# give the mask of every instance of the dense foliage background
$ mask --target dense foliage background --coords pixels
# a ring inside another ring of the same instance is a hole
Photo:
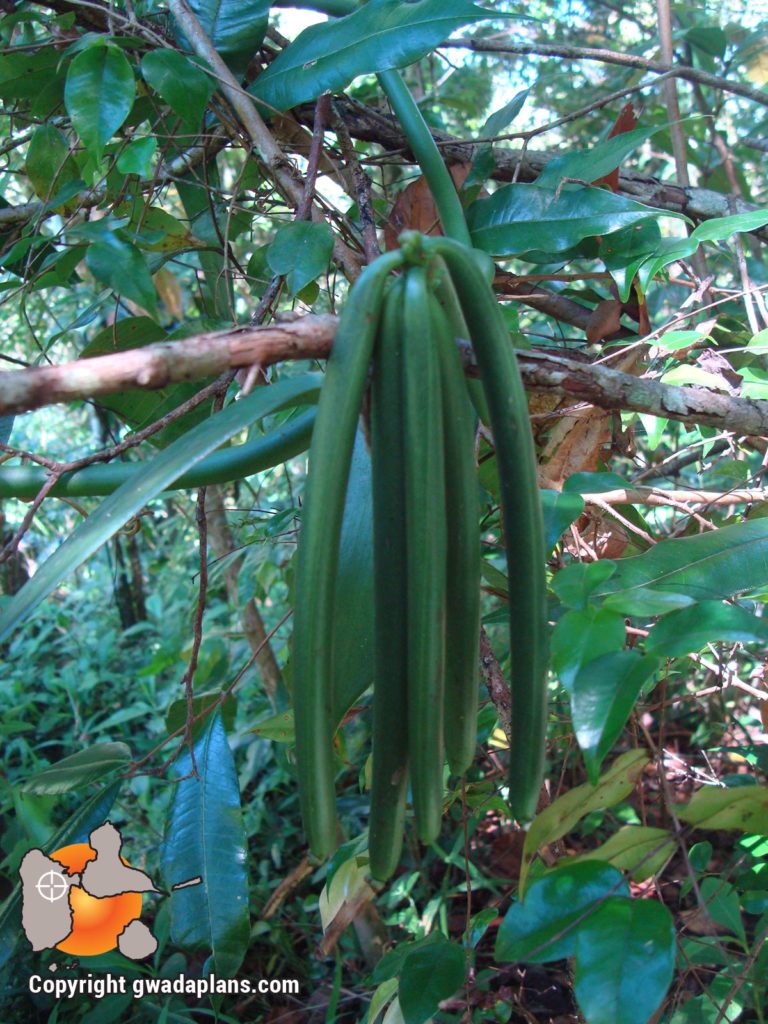
[[[351,541],[339,631],[349,644],[349,698],[337,742],[343,844],[330,866],[309,861],[298,810],[290,701],[292,576],[306,467],[306,437],[266,468],[200,489],[168,489],[180,473],[230,439],[246,445],[295,424],[305,398],[268,415],[259,404],[264,381],[301,381],[317,360],[285,359],[264,373],[190,374],[152,390],[82,387],[72,401],[0,419],[3,667],[2,774],[2,1020],[129,1021],[523,1021],[697,1024],[765,1019],[768,918],[765,659],[768,540],[764,486],[768,393],[765,235],[768,74],[764,5],[572,2],[516,4],[371,0],[364,22],[341,0],[283,12],[264,2],[6,2],[0,22],[0,290],[3,370],[52,365],[243,325],[340,311],[351,280],[406,227],[434,231],[440,216],[375,73],[398,66],[459,186],[474,243],[496,259],[495,289],[524,364],[550,545],[552,662],[547,794],[528,834],[509,823],[505,802],[506,578],[492,437],[481,427],[477,450],[484,511],[484,624],[477,760],[465,779],[447,778],[441,841],[422,849],[409,829],[401,871],[378,893],[366,881],[370,672],[370,562]],[[136,965],[115,953],[84,959],[74,971],[169,979],[183,975],[298,980],[298,992],[201,999],[170,994],[53,1000],[28,993],[28,976],[73,959],[54,951],[33,954],[20,929],[17,870],[25,851],[81,840],[107,816],[122,828],[125,857],[158,879],[167,896],[145,899],[144,916],[160,942],[152,959]],[[124,466],[110,484],[53,489],[63,472],[98,450]],[[252,417],[204,440],[199,429],[242,388],[258,396]],[[362,449],[348,512],[363,528],[370,516]],[[202,871],[208,883],[184,904],[169,886]],[[103,504],[116,479],[131,481],[111,509]],[[161,482],[157,459],[177,460]],[[315,21],[326,35],[298,34]]]

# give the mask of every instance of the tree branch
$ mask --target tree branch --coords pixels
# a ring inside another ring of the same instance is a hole
[[[254,99],[239,84],[210,41],[197,18],[183,0],[169,0],[168,6],[179,27],[183,30],[196,54],[208,62],[217,76],[220,89],[235,111],[256,151],[283,195],[295,207],[302,209],[304,198],[304,184],[297,170],[283,152],[257,110]],[[349,280],[354,281],[360,272],[360,261],[350,248],[339,239],[334,238],[334,258]],[[314,205],[311,209],[312,219],[325,222],[325,218]]]
[[[695,221],[755,210],[756,206],[738,199],[734,210],[730,205],[731,197],[709,189],[684,186],[622,169],[619,176],[619,193],[653,207],[683,213]],[[396,120],[386,113],[345,97],[334,100],[343,117],[351,136],[361,141],[377,143],[387,151],[409,153],[407,142]],[[495,167],[494,180],[533,182],[556,155],[545,150],[533,151],[497,147],[494,152]],[[433,129],[433,136],[449,163],[466,162],[472,159],[476,140],[467,141]],[[314,105],[301,105],[294,111],[302,124],[311,125],[314,114]]]
[[[451,39],[441,44],[441,48],[449,47],[470,49],[476,52],[523,55],[531,54],[577,60],[587,60],[644,70],[656,74],[665,74],[672,72],[674,76],[743,97],[764,106],[768,106],[768,93],[687,65],[678,65],[650,59],[636,55],[597,48],[535,42],[515,42],[507,35],[487,38],[471,38]]]
[[[265,327],[242,327],[64,364],[0,373],[0,415],[7,415],[60,402],[77,400],[137,388],[159,388],[175,382],[197,379],[254,364],[264,367],[283,361],[327,358],[331,349],[338,319],[332,316],[309,315],[291,322],[275,323]],[[636,411],[680,421],[708,425],[742,435],[768,436],[768,402],[725,395],[705,388],[675,386],[570,359],[548,351],[517,352],[526,388],[554,391],[604,409]],[[467,374],[475,375],[474,359],[468,343],[459,342]]]

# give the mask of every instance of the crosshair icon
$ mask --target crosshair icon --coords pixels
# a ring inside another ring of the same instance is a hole
[[[64,897],[68,890],[69,886],[63,875],[53,870],[51,870],[41,875],[36,885],[36,888],[42,898],[52,903]]]

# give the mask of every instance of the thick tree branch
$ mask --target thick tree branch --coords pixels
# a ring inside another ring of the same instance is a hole
[[[309,315],[291,322],[275,323],[265,327],[243,327],[77,361],[68,364],[0,373],[0,416],[56,403],[92,397],[134,388],[159,388],[178,381],[192,380],[255,364],[265,367],[281,361],[326,358],[331,350],[337,322],[336,317]],[[743,435],[768,436],[768,402],[740,398],[697,387],[678,387],[542,351],[518,352],[519,363],[528,389],[551,390],[604,409],[637,411],[681,421],[709,425]],[[468,374],[475,373],[470,346],[462,342],[461,349]]]

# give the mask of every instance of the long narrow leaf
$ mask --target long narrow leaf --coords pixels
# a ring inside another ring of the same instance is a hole
[[[99,507],[47,560],[30,581],[13,597],[0,616],[0,642],[36,608],[64,578],[79,566],[112,536],[149,501],[159,494],[187,470],[254,421],[288,406],[298,405],[311,400],[318,391],[319,378],[313,375],[302,375],[257,391],[204,422],[176,441],[151,461],[139,478],[129,480],[102,503]]]
[[[201,883],[174,890],[171,896],[171,929],[173,940],[184,948],[201,948],[211,951],[215,972],[226,977],[233,977],[242,963],[250,937],[246,859],[246,841],[241,812],[238,779],[232,754],[219,712],[213,716],[195,747],[195,761],[199,778],[191,774],[192,765],[189,753],[179,761],[177,770],[181,776],[170,808],[161,860],[163,876],[169,888],[198,877]]]

